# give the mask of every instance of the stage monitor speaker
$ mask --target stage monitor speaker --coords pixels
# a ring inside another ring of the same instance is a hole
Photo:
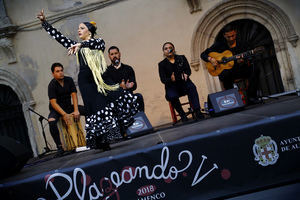
[[[230,89],[228,90],[227,90],[211,94],[208,95],[208,107],[210,115],[215,116],[231,113],[243,109],[245,105],[244,104],[239,93],[237,89]]]
[[[153,131],[153,128],[147,117],[144,112],[138,112],[134,117],[135,121],[127,130],[127,137],[130,138],[142,135],[150,132]]]
[[[10,137],[4,136],[0,136],[0,157],[1,161],[0,170],[0,178],[3,178],[11,175],[21,170],[28,160],[32,157],[31,153],[27,150],[23,144],[18,143],[16,140]]]

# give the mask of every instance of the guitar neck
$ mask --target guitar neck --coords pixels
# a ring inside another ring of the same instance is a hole
[[[233,56],[231,57],[226,58],[226,62],[234,61],[240,58],[244,58],[250,56],[254,54],[254,50],[250,50]]]

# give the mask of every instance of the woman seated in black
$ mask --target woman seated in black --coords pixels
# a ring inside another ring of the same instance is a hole
[[[174,45],[170,42],[164,43],[162,48],[165,59],[158,64],[160,80],[165,86],[166,93],[165,97],[172,105],[179,114],[183,122],[188,120],[180,102],[179,97],[186,95],[188,95],[189,102],[190,102],[195,113],[196,119],[203,119],[204,117],[201,111],[198,94],[196,87],[190,79],[191,71],[188,61],[184,55],[178,55],[175,53],[175,49]]]

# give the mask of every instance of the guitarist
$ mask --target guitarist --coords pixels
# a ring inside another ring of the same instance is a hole
[[[259,78],[259,69],[253,65],[250,65],[246,59],[241,57],[235,61],[233,67],[230,69],[225,69],[219,74],[219,78],[225,90],[232,89],[233,87],[234,80],[239,79],[248,79],[249,82],[247,94],[248,96],[248,103],[251,104],[259,103],[257,96],[258,82]],[[249,45],[244,45],[247,47],[245,48],[241,45],[241,41],[237,40],[237,30],[231,25],[226,25],[223,30],[223,35],[225,40],[216,42],[210,47],[201,53],[201,58],[206,62],[210,62],[215,68],[219,62],[214,58],[209,56],[209,53],[214,52],[222,53],[226,50],[231,51],[233,55],[239,54],[248,50]]]

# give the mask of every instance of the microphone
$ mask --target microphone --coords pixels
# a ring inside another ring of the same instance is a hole
[[[114,61],[115,66],[119,65],[120,61],[117,59],[115,60]]]

